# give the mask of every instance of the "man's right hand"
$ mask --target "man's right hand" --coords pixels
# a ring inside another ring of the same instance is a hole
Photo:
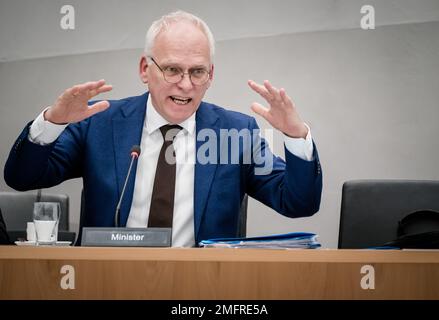
[[[106,85],[104,80],[97,81],[89,82],[82,84],[76,85],[66,90],[59,96],[54,105],[49,108],[44,114],[44,119],[55,124],[67,124],[81,121],[91,116],[108,108],[110,104],[108,101],[101,101],[89,106],[88,101],[95,96],[101,93],[111,91],[113,86],[109,85]]]

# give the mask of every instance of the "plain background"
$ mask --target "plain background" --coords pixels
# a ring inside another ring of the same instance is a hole
[[[439,178],[439,0],[414,1],[406,0],[382,1],[323,0],[317,1],[249,1],[245,0],[223,1],[137,1],[107,0],[83,1],[26,0],[10,1],[0,0],[0,166],[3,167],[12,144],[26,123],[34,119],[43,108],[51,104],[64,89],[77,83],[104,78],[115,87],[113,91],[101,98],[115,99],[142,94],[145,90],[138,77],[138,63],[142,50],[145,33],[151,22],[166,13],[180,9],[199,15],[208,23],[217,39],[217,51],[215,59],[215,79],[204,100],[251,115],[250,105],[253,101],[264,102],[246,86],[248,78],[260,82],[267,78],[276,86],[285,88],[294,101],[302,117],[311,127],[319,152],[323,169],[324,186],[320,212],[309,218],[287,219],[252,199],[249,204],[248,236],[298,231],[316,232],[324,248],[337,248],[342,182],[353,179],[376,178],[435,180]],[[71,197],[71,230],[78,230],[81,180],[77,179],[43,191],[66,193]],[[361,7],[366,4],[375,6],[376,30],[360,29]],[[65,3],[75,7],[75,30],[62,30],[60,9]],[[272,144],[274,151],[283,156],[282,138],[280,134],[274,134]],[[264,120],[256,116],[261,128],[270,128]],[[0,190],[10,190],[1,176]]]

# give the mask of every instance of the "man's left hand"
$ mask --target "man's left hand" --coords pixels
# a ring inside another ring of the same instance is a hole
[[[260,104],[255,102],[250,106],[252,110],[264,118],[275,128],[279,130],[288,136],[294,138],[306,138],[308,131],[308,129],[300,117],[290,97],[286,93],[284,88],[278,89],[270,84],[268,80],[264,80],[264,85],[257,84],[257,83],[249,79],[248,84],[251,88],[262,96],[268,103],[270,107],[268,109]]]

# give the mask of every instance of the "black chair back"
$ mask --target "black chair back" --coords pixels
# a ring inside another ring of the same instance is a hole
[[[6,225],[3,218],[2,213],[0,208],[0,245],[8,245],[12,243],[8,234],[7,231]]]
[[[238,237],[246,237],[247,216],[248,200],[248,196],[249,195],[245,194],[241,203],[240,214],[238,224]]]
[[[59,232],[58,239],[61,241],[71,241],[72,235],[69,231],[69,196],[65,194],[48,194],[42,193],[39,197],[37,193],[21,192],[0,192],[0,207],[2,211],[4,220],[7,227],[9,236],[12,242],[20,238],[26,238],[26,234],[27,222],[33,221],[33,205],[36,201],[47,202],[59,202],[61,210],[60,219],[58,228]],[[73,232],[73,239],[75,234]]]
[[[343,183],[341,208],[338,249],[356,249],[380,246],[394,240],[398,237],[398,224],[406,215],[419,210],[430,210],[439,211],[439,181],[411,180],[354,180]]]

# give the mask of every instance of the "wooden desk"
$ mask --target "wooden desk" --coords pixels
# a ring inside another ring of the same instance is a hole
[[[268,250],[246,249],[108,248],[74,247],[32,247],[2,246],[0,250],[0,299],[439,299],[439,251],[377,251],[355,250]],[[63,289],[61,285],[67,278],[73,276],[74,269],[74,282],[70,279],[69,285],[74,284],[74,289]],[[366,283],[375,289],[362,289],[367,276]],[[69,265],[67,274],[61,272],[64,265]],[[372,275],[375,283],[370,283]]]

